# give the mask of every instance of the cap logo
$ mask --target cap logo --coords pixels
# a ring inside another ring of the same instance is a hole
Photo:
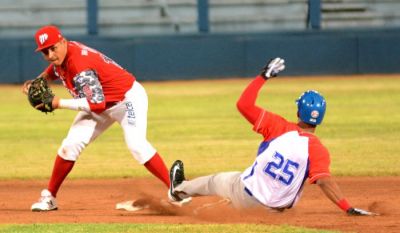
[[[42,46],[45,42],[46,42],[48,38],[48,34],[46,33],[39,35],[39,41]]]

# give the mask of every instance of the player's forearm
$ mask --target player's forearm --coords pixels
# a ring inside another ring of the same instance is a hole
[[[78,111],[85,111],[89,112],[90,111],[90,107],[88,102],[86,98],[72,99],[65,99],[55,98],[53,101],[53,107],[61,109],[68,109]]]
[[[327,197],[335,204],[344,211],[348,212],[347,211],[351,206],[348,202],[344,197],[339,187],[335,181],[334,181],[329,177],[325,177],[318,180],[317,179],[317,183]]]
[[[237,107],[238,109],[241,113],[250,123],[254,123],[257,119],[259,115],[262,110],[257,106],[255,104],[259,92],[266,80],[261,77],[262,76],[257,76],[245,89],[240,97],[237,102]]]
[[[342,200],[343,196],[337,185],[329,178],[329,180],[327,179],[328,178],[318,179],[317,183],[324,193],[332,202],[337,203],[341,198]]]

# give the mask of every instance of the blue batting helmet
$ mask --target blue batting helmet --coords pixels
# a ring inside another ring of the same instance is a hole
[[[298,115],[300,119],[304,122],[308,124],[315,125],[320,125],[324,117],[326,109],[326,102],[324,98],[321,94],[316,91],[312,90],[308,90],[303,93],[296,101],[298,109]]]

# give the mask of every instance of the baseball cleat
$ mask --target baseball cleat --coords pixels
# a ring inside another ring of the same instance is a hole
[[[181,184],[185,179],[183,162],[179,160],[176,160],[173,164],[170,170],[170,188],[168,192],[168,197],[171,203],[178,206],[182,206],[187,204],[191,202],[191,197],[185,198],[179,196],[178,192],[175,191],[175,188]]]
[[[175,206],[181,207],[184,206],[188,204],[192,201],[192,198],[191,197],[181,198],[181,200],[180,201],[176,201],[175,197],[173,197],[169,189],[168,194],[169,204],[171,204]]]
[[[35,203],[31,206],[31,210],[35,212],[44,211],[49,211],[56,210],[58,209],[55,197],[53,197],[51,193],[46,189],[43,189],[41,193],[41,198],[40,196],[39,202]]]

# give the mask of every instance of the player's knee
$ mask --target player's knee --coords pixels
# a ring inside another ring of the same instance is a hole
[[[76,142],[74,143],[63,143],[61,147],[59,148],[58,153],[59,156],[66,160],[75,161],[76,161],[81,153],[85,147],[85,144],[83,143]]]

